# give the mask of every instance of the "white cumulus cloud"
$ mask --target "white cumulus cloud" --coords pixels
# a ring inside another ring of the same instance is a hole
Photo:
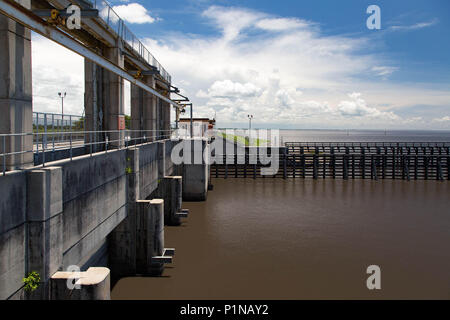
[[[381,118],[393,120],[398,119],[398,116],[391,112],[384,112],[377,109],[373,107],[367,106],[366,101],[362,98],[360,93],[352,92],[354,93],[348,94],[349,100],[345,100],[340,102],[337,107],[338,112],[343,116],[348,117],[362,117],[366,116],[372,118]]]
[[[153,23],[156,19],[151,16],[145,7],[137,3],[130,3],[122,5],[113,6],[113,10],[117,13],[117,15],[125,21],[125,22],[138,24]]]
[[[211,6],[198,16],[217,33],[199,34],[175,33],[170,30],[158,39],[147,38],[142,40],[172,76],[173,84],[181,89],[182,94],[189,96],[194,104],[195,116],[213,117],[216,113],[219,126],[232,126],[247,125],[247,114],[253,114],[255,126],[266,126],[308,128],[386,128],[448,127],[448,118],[440,116],[449,109],[450,91],[445,85],[409,82],[404,84],[391,82],[386,78],[398,69],[394,61],[376,53],[368,53],[363,49],[372,44],[369,38],[344,35],[327,35],[322,33],[319,25],[314,22],[291,17],[281,17],[258,11],[235,7]],[[67,90],[67,111],[80,114],[83,109],[83,59],[60,47],[54,48],[41,38],[33,41],[33,59],[34,107],[42,111],[58,111],[61,102],[55,96],[61,90]],[[435,106],[439,113],[431,113],[427,106]],[[384,79],[368,77],[371,73]],[[150,22],[149,18],[137,19]],[[146,15],[150,16],[148,12],[141,10]],[[135,13],[130,19],[136,19]]]
[[[441,118],[435,118],[434,121],[441,122],[450,122],[450,116],[445,116]]]
[[[251,83],[244,83],[234,82],[230,80],[224,80],[222,81],[216,81],[212,84],[207,93],[200,91],[197,95],[201,97],[235,98],[242,97],[253,97],[258,95],[261,93],[261,89]]]

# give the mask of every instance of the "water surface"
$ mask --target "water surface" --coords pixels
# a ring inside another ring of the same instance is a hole
[[[189,217],[181,227],[166,227],[166,247],[176,247],[174,263],[168,267],[161,278],[141,277],[121,279],[113,289],[112,299],[370,299],[374,298],[403,299],[450,299],[450,186],[448,182],[425,181],[317,180],[287,179],[264,179],[216,179],[206,202],[185,202],[182,206],[191,210]],[[366,267],[373,264],[381,266],[381,290],[369,291],[366,286]]]

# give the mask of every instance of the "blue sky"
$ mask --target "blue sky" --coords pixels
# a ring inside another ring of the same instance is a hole
[[[249,1],[150,1],[120,0],[111,2],[118,14],[171,74],[174,82],[194,103],[196,115],[213,117],[216,113],[219,126],[246,126],[246,114],[253,113],[255,126],[290,128],[333,128],[450,129],[450,12],[450,1],[364,1],[358,0],[336,1]],[[366,8],[374,3],[381,8],[381,30],[369,30],[366,26]],[[39,43],[35,51],[38,56]],[[37,71],[40,65],[37,57]],[[76,83],[67,78],[68,83]]]
[[[407,1],[373,1],[351,0],[338,1],[332,0],[304,1],[266,1],[262,0],[252,1],[186,1],[176,0],[174,1],[133,1],[141,4],[147,8],[153,16],[162,19],[150,25],[146,24],[132,24],[132,30],[140,37],[164,38],[168,33],[177,32],[212,36],[221,31],[209,27],[208,22],[203,19],[201,13],[212,5],[248,8],[273,14],[282,17],[295,17],[311,21],[319,24],[323,35],[345,35],[356,38],[361,37],[373,37],[373,47],[367,48],[367,52],[373,52],[395,59],[402,69],[390,78],[395,81],[427,81],[439,83],[443,81],[450,82],[450,41],[445,37],[450,35],[450,1],[446,0],[434,1],[415,0]],[[368,30],[365,23],[368,16],[365,12],[367,7],[373,3],[380,7],[382,15],[382,26],[380,31]],[[433,24],[432,26],[401,32],[392,32],[389,28],[393,26],[411,26],[424,22]],[[110,1],[119,5],[132,1]]]

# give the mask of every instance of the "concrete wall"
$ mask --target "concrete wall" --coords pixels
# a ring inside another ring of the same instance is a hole
[[[180,142],[177,140],[166,140],[165,149],[165,175],[171,175],[178,174],[175,167],[171,157],[172,150],[175,145]]]
[[[38,271],[44,284],[31,297],[45,299],[49,297],[48,279],[59,270],[64,270],[71,265],[79,265],[83,271],[93,265],[106,264],[105,249],[107,235],[125,218],[127,213],[126,200],[125,156],[126,150],[117,150],[104,153],[79,157],[69,160],[60,161],[51,163],[51,167],[26,171],[11,172],[4,177],[0,177],[0,191],[2,195],[0,203],[0,299],[28,298],[23,291],[22,278],[32,271]]]
[[[59,163],[62,169],[63,197],[63,268],[73,265],[79,265],[84,258],[105,239],[108,234],[125,218],[127,213],[126,202],[126,150],[122,149],[99,154],[93,157],[87,156],[80,157],[73,160]]]
[[[50,151],[46,151],[45,153],[45,163],[56,161],[64,159],[70,158],[70,149],[62,149],[60,150]],[[72,157],[77,157],[83,155],[87,153],[89,148],[81,147],[75,147],[77,148],[72,148]],[[39,165],[43,163],[44,155],[42,152],[38,152],[40,153],[34,153],[34,165]]]
[[[182,186],[183,200],[192,201],[203,201],[207,199],[208,188],[210,172],[210,165],[204,161],[203,154],[209,154],[209,142],[205,139],[194,139],[192,140],[187,140],[183,141],[185,147],[183,151],[185,161],[182,166],[183,185]],[[197,150],[200,149],[201,153]]]
[[[152,143],[139,146],[139,178],[140,188],[139,199],[146,199],[158,186],[158,151],[159,143]]]
[[[0,299],[48,298],[52,296],[49,280],[56,272],[65,270],[72,265],[78,265],[84,273],[91,267],[110,266],[109,253],[111,244],[109,235],[121,225],[127,227],[124,223],[131,212],[136,213],[136,203],[156,195],[158,190],[162,192],[161,196],[172,205],[174,212],[178,212],[181,206],[178,200],[181,192],[180,187],[168,187],[167,178],[174,172],[175,168],[170,156],[176,141],[164,140],[127,149],[114,150],[76,157],[69,159],[47,163],[45,168],[35,167],[25,171],[8,172],[5,176],[0,176],[0,253]],[[144,227],[136,230],[141,233],[141,238],[156,237],[159,249],[146,257],[135,257],[135,261],[150,260],[153,268],[168,257],[153,258],[162,255],[163,243],[163,230],[159,230],[157,235],[146,235],[152,228]],[[31,296],[24,293],[22,279],[30,271],[38,271],[43,282],[38,291]],[[152,204],[143,221],[157,221],[160,227],[163,220],[152,218],[156,213],[164,215],[164,203]],[[147,267],[140,262],[142,271]],[[173,201],[172,196],[178,198]]]
[[[25,274],[26,265],[25,256],[25,240],[26,228],[25,224],[26,218],[26,202],[27,194],[26,173],[22,171],[8,173],[5,177],[0,177],[0,280],[0,299],[6,299],[12,297],[23,286],[21,281]]]

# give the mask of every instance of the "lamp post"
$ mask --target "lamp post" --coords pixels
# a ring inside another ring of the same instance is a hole
[[[64,93],[58,92],[59,97],[61,98],[62,108],[62,117],[64,114],[64,99],[66,96],[66,92],[64,92]]]
[[[62,93],[63,92],[58,92],[58,96],[61,98],[62,108],[62,114],[61,125],[61,129],[64,130],[64,99],[66,96],[66,92]],[[60,138],[63,139],[63,137]]]
[[[58,94],[61,99],[62,109],[61,108],[62,116],[62,126],[64,126],[64,99],[66,96],[66,92],[62,93],[63,92],[58,92]]]
[[[249,132],[251,129],[251,122],[253,118],[253,115],[248,115],[249,123]]]

